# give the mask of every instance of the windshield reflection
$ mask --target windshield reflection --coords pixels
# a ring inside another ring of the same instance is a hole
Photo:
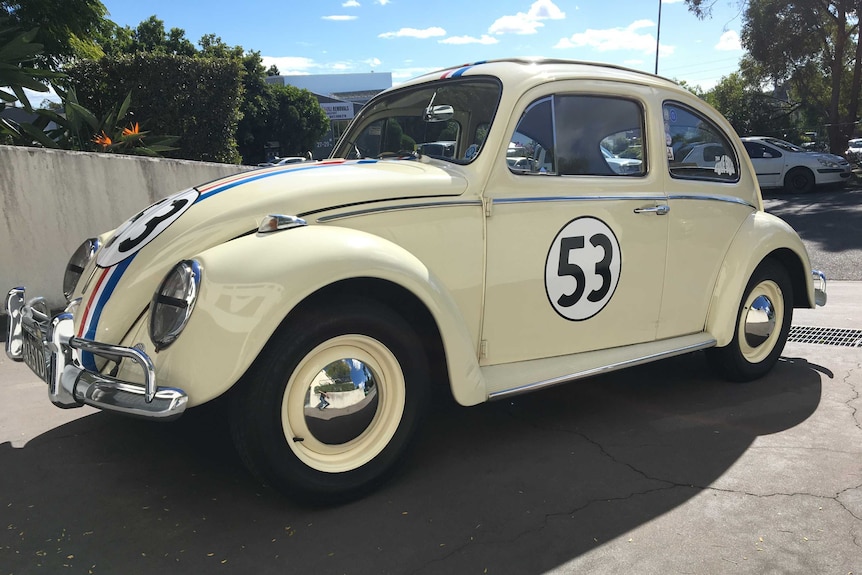
[[[499,104],[502,87],[497,79],[484,77],[472,77],[439,81],[394,91],[371,101],[358,115],[333,152],[333,156],[351,159],[373,158],[378,159],[414,159],[424,156],[461,164],[469,163],[479,155]]]

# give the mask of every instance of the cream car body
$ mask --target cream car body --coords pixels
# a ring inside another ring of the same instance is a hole
[[[680,353],[716,347],[733,353],[744,380],[768,371],[783,346],[792,309],[826,301],[823,275],[813,284],[806,250],[792,228],[764,212],[754,172],[742,145],[725,119],[687,91],[659,77],[619,68],[560,61],[508,60],[459,67],[418,78],[371,100],[335,149],[347,158],[262,169],[206,184],[166,198],[79,253],[72,274],[69,309],[51,322],[39,301],[25,303],[24,288],[12,289],[6,302],[11,316],[7,353],[29,363],[48,380],[52,401],[66,408],[84,404],[164,420],[230,392],[236,394],[231,418],[240,451],[253,471],[288,492],[329,499],[357,495],[382,478],[403,451],[432,384],[448,387],[458,404],[470,405]],[[360,398],[333,416],[364,410],[368,416],[359,430],[333,440],[316,427],[332,419],[339,392],[318,393],[338,384],[332,364],[344,361]],[[713,166],[689,165],[673,155],[679,139],[711,140],[725,150]],[[639,150],[641,162],[635,173],[620,175],[602,160],[601,148],[616,145]],[[451,142],[455,153],[437,157],[415,152],[417,142]],[[531,155],[528,170],[512,168],[506,158],[512,148]],[[565,114],[592,119],[582,132],[570,129]],[[180,327],[164,337],[152,334],[173,321]],[[747,332],[765,329],[760,340]],[[384,145],[394,132],[397,145]]]

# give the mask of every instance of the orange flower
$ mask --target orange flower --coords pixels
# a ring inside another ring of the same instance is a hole
[[[139,134],[139,124],[136,122],[134,125],[123,129],[122,134],[124,136],[136,135]]]
[[[94,136],[92,141],[97,144],[103,147],[107,147],[111,145],[112,141],[110,137],[103,131],[95,136]]]

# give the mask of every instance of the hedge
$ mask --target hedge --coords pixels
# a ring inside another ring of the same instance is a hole
[[[182,56],[141,53],[136,55],[79,62],[63,70],[68,74],[70,83],[76,89],[79,102],[98,116],[102,116],[113,106],[119,105],[131,90],[132,96],[130,109],[132,121],[140,122],[141,129],[156,135],[178,135],[177,150],[164,153],[165,157],[225,163],[240,163],[235,136],[240,115],[242,64],[236,60],[194,58]]]

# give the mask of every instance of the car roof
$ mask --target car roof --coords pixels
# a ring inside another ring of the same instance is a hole
[[[498,77],[507,82],[538,85],[551,80],[578,79],[613,79],[682,89],[678,84],[668,79],[650,73],[610,64],[574,60],[520,57],[482,61],[444,68],[420,76],[399,85],[401,87],[424,83],[432,80],[477,75],[489,75]]]

